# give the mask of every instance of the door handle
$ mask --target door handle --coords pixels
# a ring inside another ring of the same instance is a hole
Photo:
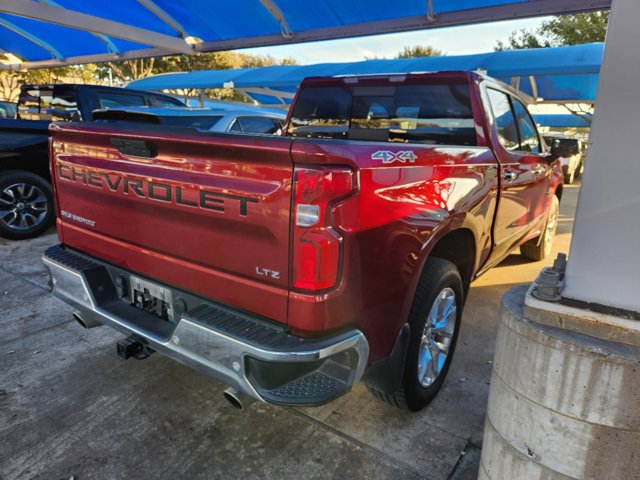
[[[130,139],[110,138],[110,143],[120,151],[124,155],[153,158],[155,157],[157,153],[154,145],[143,140]]]
[[[508,171],[503,173],[503,178],[506,182],[510,182],[514,181],[517,178],[518,174],[512,171]]]

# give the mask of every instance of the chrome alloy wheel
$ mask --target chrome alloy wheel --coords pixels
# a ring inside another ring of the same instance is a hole
[[[421,386],[426,388],[432,385],[443,370],[449,351],[456,325],[457,312],[456,295],[453,289],[447,287],[441,291],[435,299],[427,318],[422,336],[418,359],[418,380]]]
[[[0,221],[7,227],[12,230],[21,231],[29,229],[39,224],[44,221],[47,214],[48,206],[47,198],[41,189],[34,185],[26,183],[17,183],[7,186],[0,194]]]

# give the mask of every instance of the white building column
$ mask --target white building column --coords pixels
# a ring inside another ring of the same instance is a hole
[[[605,306],[640,312],[640,92],[637,85],[640,80],[640,0],[613,0],[598,91],[596,107],[575,221],[562,297]]]
[[[503,297],[485,427],[479,479],[500,480],[508,478],[582,479],[587,478],[640,478],[639,453],[640,445],[640,372],[640,287],[640,95],[635,84],[640,78],[640,0],[613,0],[594,118],[563,288],[561,283],[563,262],[557,262],[554,270],[545,270],[532,288],[514,288]]]

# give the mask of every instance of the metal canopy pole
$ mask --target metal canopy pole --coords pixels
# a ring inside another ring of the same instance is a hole
[[[640,97],[636,90],[636,80],[640,78],[640,56],[637,47],[640,43],[640,31],[637,27],[637,20],[640,16],[640,1],[614,0],[610,18],[587,159],[577,209],[563,296],[584,302],[640,312],[640,250],[638,246],[640,238],[640,149],[637,142],[640,137],[640,122],[637,117],[640,110]]]
[[[27,31],[12,22],[2,18],[0,18],[0,25],[27,39],[37,45],[46,50],[57,60],[63,60],[63,55],[53,46],[33,33]]]

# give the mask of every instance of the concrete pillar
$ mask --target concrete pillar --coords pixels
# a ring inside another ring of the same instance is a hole
[[[640,234],[640,118],[640,97],[637,86],[640,75],[640,29],[637,24],[640,17],[640,0],[613,0],[590,140],[575,221],[563,297],[594,304],[640,312],[640,251],[637,244]]]
[[[580,326],[579,318],[572,314],[554,312],[529,306],[524,310],[526,287],[519,287],[507,293],[503,300],[484,436],[480,478],[496,480],[507,479],[640,479],[640,341],[640,328],[635,322],[615,325],[615,338],[620,337],[622,328],[627,344],[606,340],[611,335],[606,325],[592,329],[593,337],[559,327],[568,324]],[[528,305],[542,306],[538,303],[527,301]],[[536,317],[534,322],[525,317]]]

